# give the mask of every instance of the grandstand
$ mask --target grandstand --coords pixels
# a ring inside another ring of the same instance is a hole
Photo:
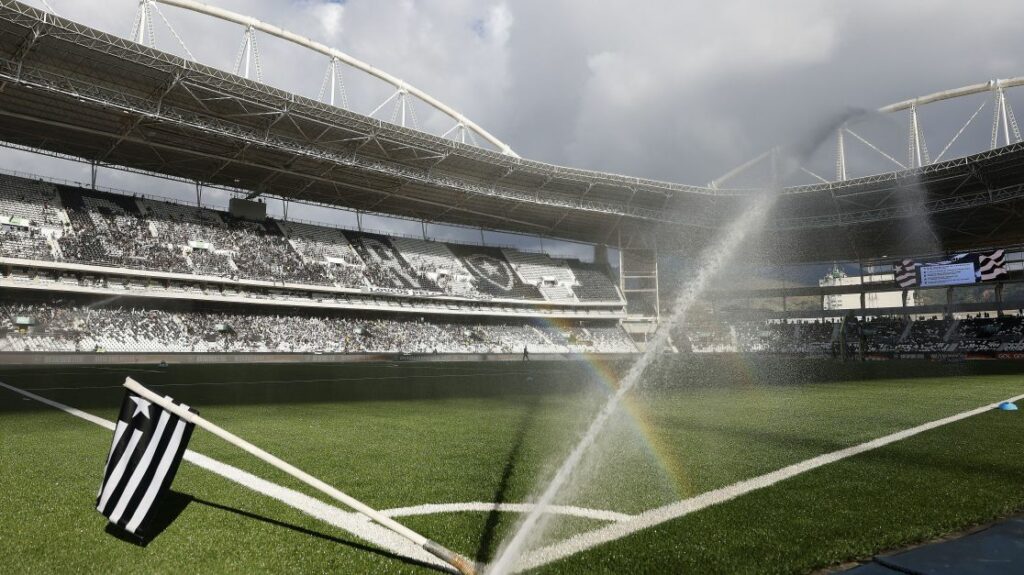
[[[724,186],[756,161],[700,187],[549,165],[516,157],[504,143],[433,98],[424,100],[486,141],[492,150],[408,128],[403,120],[397,125],[272,88],[258,82],[137,45],[147,32],[138,28],[135,44],[12,1],[0,6],[2,80],[0,138],[11,146],[217,187],[257,200],[262,196],[432,222],[593,243],[596,264],[506,248],[455,244],[275,219],[254,221],[214,209],[125,194],[6,176],[0,184],[4,286],[25,290],[43,287],[91,294],[125,292],[166,299],[201,299],[231,304],[289,305],[399,313],[471,314],[573,320],[620,320],[641,346],[663,313],[659,281],[659,253],[693,255],[747,204],[756,190]],[[855,258],[890,278],[893,255],[927,254],[920,238],[902,231],[909,208],[892,193],[909,177],[921,191],[921,204],[911,216],[930,218],[942,250],[973,249],[1014,245],[1023,226],[1019,136],[997,118],[1013,116],[1003,92],[1024,82],[1016,78],[934,94],[881,108],[881,113],[916,112],[916,106],[974,94],[995,94],[997,111],[991,148],[965,157],[933,162],[920,152],[920,129],[913,124],[907,170],[854,176],[848,170],[843,142],[847,128],[838,128],[835,181],[785,184],[768,225],[770,240],[744,247],[751,258],[781,263]],[[989,313],[996,318],[1012,305],[928,300],[927,305],[854,312],[859,317]],[[915,291],[899,293],[885,279],[873,285],[787,287],[781,298],[885,294],[912,302]],[[784,340],[801,350],[809,335],[796,329],[746,346],[777,350]],[[769,320],[839,322],[847,310],[824,314],[785,310]],[[904,321],[905,331],[872,343],[878,350],[910,346],[921,327]],[[721,301],[763,298],[763,291],[733,286],[712,297]],[[985,205],[1007,214],[995,227],[970,216]],[[694,347],[736,348],[735,338],[716,328],[714,338]],[[383,74],[403,107],[406,91],[427,96]],[[619,275],[605,265],[609,249],[617,249]],[[128,138],[121,132],[127,120],[146,138]],[[33,22],[54,32],[32,39]],[[309,45],[313,49],[352,64],[349,57]],[[160,163],[142,161],[159,149]],[[244,160],[231,150],[249,150]],[[1004,281],[1016,282],[1016,268]]]
[[[578,285],[565,260],[554,260],[545,255],[470,246],[450,246],[442,242],[388,237],[370,233],[269,219],[265,222],[244,221],[216,210],[59,185],[46,215],[35,209],[32,180],[0,175],[0,183],[9,193],[2,209],[7,221],[21,217],[10,232],[19,234],[3,244],[10,258],[33,260],[37,252],[50,250],[49,237],[56,235],[60,249],[59,261],[134,269],[236,277],[280,283],[378,289],[412,293],[459,294],[466,299],[538,299],[538,292],[529,288],[553,282],[574,286]],[[581,290],[608,293],[602,303],[622,306],[622,297],[606,288],[613,284],[606,274],[595,272]],[[351,274],[332,275],[338,269],[360,270],[363,276],[359,282],[351,282]],[[436,277],[449,277],[453,286],[443,291],[435,282]],[[577,304],[580,300],[560,294],[551,302]],[[49,227],[43,221],[62,221],[61,226]],[[474,288],[480,282],[491,288]]]
[[[132,299],[132,305],[111,305],[95,298],[45,296],[24,298],[0,305],[0,352],[225,353],[302,353],[515,354],[527,346],[537,353],[628,353],[636,350],[625,333],[612,322],[595,322],[555,327],[526,320],[504,321],[488,318],[426,317],[407,314],[354,313],[348,310],[286,310],[203,305],[196,302],[164,303],[146,299]]]
[[[1013,353],[1024,349],[1024,314],[993,316],[978,314],[959,319],[938,317],[876,316],[861,319],[853,315],[833,320],[735,320],[716,324],[704,323],[673,333],[677,347],[696,353],[751,353],[813,358],[841,357],[883,359],[909,358],[961,359],[966,352],[976,359],[1011,358]]]
[[[23,227],[8,225],[6,251],[33,254],[32,262],[44,259],[259,282],[346,289],[425,298],[543,304],[565,309],[625,307],[625,320],[641,326],[630,331],[642,340],[659,319],[658,254],[697,255],[717,230],[735,217],[758,190],[725,186],[756,161],[701,187],[556,166],[517,157],[508,146],[456,111],[401,81],[363,66],[398,90],[390,98],[403,110],[411,93],[456,123],[453,137],[438,136],[406,126],[404,110],[398,124],[266,86],[260,82],[138,45],[150,33],[139,27],[133,43],[12,1],[0,8],[2,81],[0,139],[12,146],[217,187],[254,198],[265,196],[440,224],[452,224],[594,244],[596,266],[513,250],[445,245],[422,238],[404,239],[283,221],[253,222],[195,207],[152,206],[151,199],[111,199],[96,191],[62,191],[50,214],[31,214],[48,240],[66,229],[66,238],[44,242]],[[1019,240],[1023,144],[1012,126],[994,122],[991,148],[966,157],[932,161],[921,149],[920,127],[914,119],[907,169],[854,175],[842,143],[849,127],[838,127],[835,181],[786,182],[768,225],[769,240],[744,248],[753,259],[785,263],[922,253],[937,247],[902,229],[908,215],[930,219],[942,250],[975,249],[981,236],[987,245],[1005,246]],[[883,107],[880,112],[917,114],[917,106],[975,94],[995,96],[998,118],[1012,116],[1004,91],[1024,83],[1024,79],[1011,78],[933,94]],[[911,179],[921,191],[921,206],[907,206],[894,191]],[[102,237],[112,225],[137,238],[138,246],[117,246]],[[352,65],[351,57],[290,36],[290,40]],[[995,225],[970,215],[987,207],[1008,215]],[[618,251],[621,276],[613,278],[604,263],[610,248]],[[125,121],[146,137],[124,137]],[[467,129],[492,148],[470,145]],[[54,32],[33,38],[33,22]],[[73,223],[59,225],[62,208]],[[273,27],[255,26],[273,36]],[[201,14],[211,11],[186,3]]]
[[[49,183],[43,180],[4,175],[0,177],[0,252],[4,268],[0,284],[16,300],[40,291],[81,295],[115,294],[153,299],[146,305],[155,313],[169,302],[192,301],[228,305],[289,306],[285,317],[309,310],[379,312],[386,332],[408,325],[409,316],[426,313],[435,318],[493,316],[515,318],[495,332],[484,326],[472,332],[482,340],[455,340],[441,335],[458,323],[439,326],[437,353],[504,353],[527,346],[539,353],[621,352],[635,350],[616,337],[592,337],[608,326],[582,331],[546,331],[543,325],[527,327],[539,318],[589,322],[624,319],[626,300],[605,266],[507,248],[454,244],[281,220],[247,221],[218,210],[144,197]],[[892,274],[873,274],[867,284],[854,281],[800,289],[723,291],[714,297],[797,296],[813,293],[824,302],[817,319],[797,311],[759,322],[722,320],[720,325],[694,329],[677,337],[677,347],[695,352],[749,352],[831,357],[861,357],[865,354],[915,354],[1010,353],[1024,348],[1019,321],[1008,316],[1015,302],[999,300],[999,309],[984,303],[954,303],[950,287],[946,305],[916,305],[910,291],[902,308],[852,310],[863,322],[846,322],[849,311],[824,305],[844,294],[862,295],[892,289]],[[163,346],[146,335],[125,334],[122,341],[91,339],[81,346],[29,330],[9,330],[5,350],[96,350],[260,352],[267,351],[354,353],[362,352],[426,352],[424,344],[391,340],[394,348],[272,342],[215,346],[197,342],[182,346],[177,336]],[[999,292],[1019,281],[1014,275],[998,284]],[[954,316],[974,312],[975,317],[957,321]]]
[[[41,291],[79,298],[107,294],[140,299],[132,309],[76,308],[52,302],[7,307],[3,351],[295,353],[512,353],[528,346],[538,353],[629,353],[636,349],[614,321],[622,317],[623,300],[604,271],[578,261],[572,264],[592,272],[578,281],[566,261],[518,251],[385,236],[306,223],[275,220],[247,221],[220,211],[134,195],[130,196],[1,175],[4,219],[0,239],[1,288],[13,300],[27,302]],[[167,311],[184,302],[200,305],[218,303],[231,311],[174,313]],[[568,327],[565,331],[531,324],[541,318],[574,320],[590,327]],[[217,340],[211,325],[232,325],[231,334]],[[18,317],[31,318],[32,324],[15,330],[9,323]],[[603,294],[603,298],[576,298],[572,290]],[[324,328],[314,333],[299,328],[309,320]],[[337,313],[365,314],[358,322]],[[282,328],[269,329],[269,317],[281,322]],[[483,319],[516,318],[492,325]],[[256,312],[244,309],[247,304],[260,306]]]

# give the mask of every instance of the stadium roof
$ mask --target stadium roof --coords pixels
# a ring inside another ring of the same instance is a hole
[[[16,147],[271,196],[387,215],[603,244],[631,243],[690,253],[704,245],[712,230],[732,218],[758,190],[722,190],[556,166],[490,151],[394,125],[289,93],[104,33],[11,0],[0,0],[0,140]],[[772,258],[824,260],[1018,241],[1024,228],[1024,146],[1016,144],[981,154],[911,170],[839,182],[784,189],[773,213],[769,233],[758,242]],[[926,216],[933,222],[928,229],[907,223]]]

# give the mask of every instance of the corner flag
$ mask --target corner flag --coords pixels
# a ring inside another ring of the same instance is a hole
[[[340,502],[408,540],[452,566],[462,575],[477,575],[478,568],[472,561],[427,538],[363,503],[199,416],[196,412],[166,396],[161,397],[128,376],[124,384],[128,392],[122,407],[96,508],[113,522],[135,534],[148,517],[156,499],[166,491],[181,459],[192,430],[196,426],[215,435]]]
[[[129,391],[125,396],[114,432],[114,436],[97,499],[97,509],[112,523],[133,534],[143,533],[161,498],[168,491],[195,426],[149,400]],[[177,404],[187,410],[188,406]]]

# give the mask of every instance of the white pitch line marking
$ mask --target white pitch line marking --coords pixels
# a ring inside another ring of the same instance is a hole
[[[263,479],[250,473],[191,450],[186,450],[182,459],[245,487],[265,495],[384,549],[405,557],[428,563],[442,569],[452,571],[449,566],[393,532],[374,523],[361,514],[345,511],[304,494]],[[381,510],[384,514],[393,517],[424,515],[453,512],[501,512],[528,513],[534,506],[530,503],[510,503],[465,502],[461,503],[431,504]],[[1,387],[112,431],[116,428],[113,422],[13,386],[0,382]],[[634,516],[613,511],[567,506],[555,506],[548,510],[552,513],[613,522],[629,520]]]
[[[187,449],[184,459],[194,464],[272,498],[369,542],[383,549],[405,557],[429,564],[452,573],[457,573],[451,567],[394,532],[369,521],[360,514],[353,512],[347,512],[314,498],[258,477],[252,474],[196,452]]]
[[[629,520],[610,524],[604,527],[572,536],[560,542],[537,549],[526,555],[516,568],[521,571],[536,568],[663,523],[772,485],[831,463],[894,443],[921,433],[968,418],[994,409],[1004,401],[1016,402],[1024,399],[1024,393],[1017,396],[891,434],[853,446],[828,453],[788,466],[766,474],[742,481],[664,506],[641,513]]]
[[[930,430],[992,410],[1004,401],[1016,402],[1024,399],[1023,394],[901,431],[853,446],[818,456],[763,475],[742,481],[633,516],[616,512],[556,505],[551,512],[609,521],[610,525],[573,536],[561,542],[537,549],[526,556],[517,569],[522,570],[533,569],[637,532],[772,485],[825,465],[899,441]],[[268,481],[188,449],[183,459],[246,487],[271,497],[394,553],[431,564],[450,571],[449,567],[394,533],[367,520],[357,513],[347,512],[303,494]],[[469,503],[431,504],[391,509],[383,512],[393,517],[460,511],[491,511],[528,512],[533,504],[500,504],[473,502]],[[112,422],[1,382],[0,386],[110,430],[115,429]]]
[[[115,430],[115,424],[109,421],[77,409],[58,402],[53,401],[30,392],[14,387],[0,381],[0,386],[39,402],[95,424],[105,428],[111,431]]]
[[[529,513],[535,505],[531,503],[502,503],[469,502],[465,503],[426,504],[380,511],[390,517],[398,517],[460,512],[492,512]],[[632,515],[612,511],[572,506],[557,505],[548,507],[547,512],[553,514],[571,516],[610,522],[620,522],[634,519]]]
[[[252,474],[191,450],[186,450],[183,459],[252,490],[261,493],[334,526],[390,552],[453,572],[452,568],[427,552],[395,533],[371,522],[363,521],[358,513],[347,512],[301,493],[260,478]],[[53,401],[13,386],[0,382],[2,387],[110,430],[114,429],[114,423],[61,403]]]

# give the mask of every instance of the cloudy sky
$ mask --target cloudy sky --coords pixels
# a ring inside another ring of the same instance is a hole
[[[958,86],[1024,74],[1023,2],[991,0],[983,4],[949,0],[772,0],[666,1],[613,2],[601,0],[351,0],[342,3],[313,0],[209,0],[210,4],[256,17],[326,43],[402,78],[456,108],[512,146],[522,156],[547,162],[696,184],[704,183],[777,143],[786,143],[849,109],[871,109],[895,101]],[[259,38],[263,81],[315,98],[323,83],[326,59],[296,50],[271,38]],[[231,70],[241,41],[241,30],[165,6],[161,10],[199,61]],[[46,0],[60,14],[115,34],[130,34],[136,0]],[[934,157],[985,97],[922,113],[926,139]],[[366,114],[389,95],[387,88],[348,72],[343,80],[351,108]],[[0,151],[0,166],[83,180],[86,170]],[[897,160],[908,156],[899,119],[869,127]],[[169,194],[180,194],[166,183],[138,183],[135,176],[105,173],[100,183],[125,188],[142,186]],[[991,127],[991,103],[960,144],[987,141]],[[183,53],[158,14],[153,28],[158,48]],[[421,105],[414,105],[419,125],[442,132],[448,125]],[[827,149],[818,161],[827,171],[831,158]],[[386,107],[377,117],[387,120],[393,111]]]

